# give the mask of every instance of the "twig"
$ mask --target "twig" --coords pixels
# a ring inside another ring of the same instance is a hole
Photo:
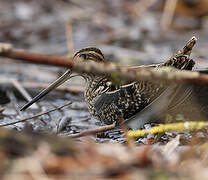
[[[71,102],[68,103],[64,105],[50,110],[45,112],[42,112],[38,114],[31,117],[30,117],[24,119],[9,123],[1,124],[0,127],[2,127],[10,125],[14,125],[14,124],[23,122],[36,118],[45,114],[47,114],[54,111],[59,110],[73,103]]]
[[[5,109],[5,107],[0,107],[0,115]]]
[[[67,137],[73,138],[76,138],[86,136],[93,135],[98,133],[103,132],[114,129],[116,124],[114,122],[113,124],[104,126],[94,129],[85,131],[80,133],[74,134],[73,134]]]
[[[31,101],[32,99],[32,98],[24,88],[16,79],[12,79],[1,77],[0,78],[0,83],[11,83],[21,94],[27,101]],[[36,103],[34,103],[30,108],[34,109],[38,109],[38,107]]]
[[[122,123],[123,121],[124,123],[124,119],[120,116],[118,118],[118,123],[124,133],[124,137],[126,138],[126,143],[129,148],[132,152],[133,153],[135,153],[135,149],[136,145],[135,145],[133,140],[127,136],[128,132],[128,130],[127,126]]]
[[[165,29],[167,29],[171,25],[173,17],[177,3],[178,0],[166,0],[164,7],[164,11],[161,19],[161,23],[160,23],[162,28]]]
[[[195,122],[196,121],[193,121],[189,122],[176,123],[166,124],[161,124],[158,126],[153,127],[149,129],[137,130],[132,130],[128,131],[127,136],[132,138],[136,138],[146,136],[144,135],[151,134],[162,133],[170,131],[183,131],[190,130],[188,131],[198,130],[204,128],[208,126],[208,123],[203,121]]]
[[[103,76],[104,75],[116,77],[121,80],[132,81],[137,81],[141,80],[150,81],[156,80],[160,83],[173,83],[194,84],[208,84],[208,75],[202,74],[198,72],[185,71],[177,70],[170,70],[170,68],[162,68],[158,69],[141,67],[133,68],[126,67],[117,65],[118,64],[110,63],[83,62],[77,61],[78,59],[60,57],[34,53],[29,52],[15,49],[13,49],[7,52],[0,53],[0,56],[2,56],[20,60],[23,60],[31,63],[52,65],[64,67],[67,67],[71,69],[76,72],[81,73],[91,74]],[[185,46],[182,50],[175,54],[174,56],[181,55],[189,55],[193,47],[196,42],[196,38],[194,36]]]
[[[66,23],[65,28],[67,41],[68,51],[68,53],[73,54],[74,52],[74,46],[73,37],[72,24],[70,23]]]

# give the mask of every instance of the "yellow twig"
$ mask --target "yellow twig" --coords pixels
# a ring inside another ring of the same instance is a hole
[[[151,134],[162,133],[169,131],[182,131],[189,130],[191,131],[201,129],[205,127],[206,126],[208,126],[208,122],[205,122],[202,121],[198,122],[190,122],[178,123],[166,124],[162,124],[158,126],[153,127],[153,128],[142,130],[132,130],[128,131],[127,136],[133,138],[135,138],[147,135],[147,134]]]

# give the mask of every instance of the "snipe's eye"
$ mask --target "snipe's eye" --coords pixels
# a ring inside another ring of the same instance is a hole
[[[85,54],[80,54],[79,57],[85,59],[87,59],[87,55]]]

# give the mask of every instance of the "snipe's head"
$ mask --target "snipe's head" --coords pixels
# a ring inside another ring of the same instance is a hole
[[[77,59],[83,61],[92,61],[101,62],[105,62],[105,60],[104,56],[100,50],[96,48],[92,47],[88,47],[90,48],[85,48],[77,52],[74,56],[74,60],[76,61]],[[67,70],[64,74],[45,89],[42,91],[30,101],[21,108],[20,110],[24,110],[40,99],[54,89],[59,86],[72,77],[75,75],[72,76],[72,74],[70,70]],[[85,77],[87,80],[87,76],[82,76]]]
[[[103,54],[102,53],[98,48],[92,47],[88,47],[90,48],[85,48],[79,51],[74,55],[74,59],[78,58],[84,61],[89,61],[104,62],[106,61]]]

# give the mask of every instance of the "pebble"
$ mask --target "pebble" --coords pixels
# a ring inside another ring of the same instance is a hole
[[[4,115],[9,115],[7,116],[11,115],[9,116],[13,115],[16,115],[17,113],[15,109],[11,108],[7,108],[1,113]]]

